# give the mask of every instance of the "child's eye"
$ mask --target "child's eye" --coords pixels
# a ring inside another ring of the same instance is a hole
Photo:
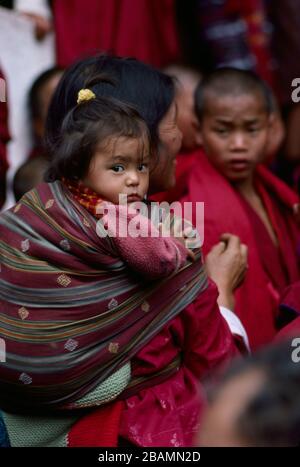
[[[124,166],[122,165],[118,165],[120,164],[116,165],[111,168],[113,171],[118,173],[124,171]]]
[[[141,164],[138,166],[138,170],[142,172],[144,172],[148,170],[148,164],[142,163],[144,164]]]

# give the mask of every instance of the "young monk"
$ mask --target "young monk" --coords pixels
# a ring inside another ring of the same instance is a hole
[[[206,78],[198,88],[196,94],[196,110],[200,121],[202,144],[205,153],[199,154],[198,164],[194,166],[189,182],[187,198],[193,201],[204,201],[205,205],[204,227],[205,231],[204,248],[206,253],[224,231],[236,234],[249,248],[249,269],[244,283],[236,293],[236,310],[247,330],[252,347],[256,348],[272,339],[276,333],[276,321],[280,294],[287,285],[299,278],[299,259],[296,254],[297,241],[299,236],[299,230],[294,220],[293,207],[298,201],[297,196],[283,183],[260,164],[264,159],[268,142],[272,110],[269,91],[258,77],[249,72],[227,68],[216,71]]]

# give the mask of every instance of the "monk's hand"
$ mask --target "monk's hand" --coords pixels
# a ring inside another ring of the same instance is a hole
[[[234,235],[226,233],[222,235],[218,244],[214,246],[206,256],[205,263],[208,275],[217,285],[219,292],[219,304],[226,306],[231,309],[233,309],[234,303],[233,291],[241,284],[245,277],[247,269],[247,246],[241,243],[240,239]]]

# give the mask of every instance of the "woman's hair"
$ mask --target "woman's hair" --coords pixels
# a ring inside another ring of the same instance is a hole
[[[143,157],[146,143],[147,150],[150,150],[150,137],[148,128],[145,121],[141,118],[137,111],[131,106],[112,98],[96,97],[78,104],[71,110],[66,115],[61,124],[61,128],[56,140],[56,149],[50,161],[48,169],[45,176],[45,181],[52,182],[63,177],[76,180],[84,177],[88,170],[91,160],[97,149],[105,146],[110,138],[126,137],[131,138],[141,138],[143,143],[141,147],[141,159]]]
[[[152,141],[156,144],[159,142],[158,131],[158,125],[172,104],[175,94],[174,84],[172,78],[157,70],[132,58],[123,58],[106,55],[100,55],[81,60],[66,70],[56,90],[50,105],[46,127],[46,144],[50,155],[55,154],[61,131],[62,122],[67,113],[76,106],[78,92],[83,88],[90,88],[97,97],[111,97],[128,104],[135,108],[148,125]]]

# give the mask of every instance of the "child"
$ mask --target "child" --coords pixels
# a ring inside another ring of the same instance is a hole
[[[49,170],[49,179],[53,181],[54,177],[53,171],[57,171],[55,177],[59,176],[77,201],[95,216],[101,219],[97,232],[101,234],[108,234],[123,260],[136,271],[150,278],[161,278],[171,274],[183,266],[188,256],[193,257],[180,241],[174,238],[162,236],[154,225],[134,208],[127,208],[127,204],[137,203],[141,209],[147,193],[149,181],[150,136],[145,123],[123,105],[110,100],[100,99],[94,100],[95,96],[91,90],[87,89],[79,92],[78,107],[68,115],[63,124],[64,133],[57,155],[58,160],[72,160],[74,164],[79,163],[78,156],[82,157],[85,141],[89,141],[88,148],[94,148],[94,154],[86,152],[85,163],[86,171],[82,173],[82,177],[78,180],[78,169],[74,175],[62,167],[53,163]],[[77,136],[78,128],[82,131],[82,140]],[[132,237],[129,230],[131,224],[132,230]],[[134,231],[134,225],[139,229]]]
[[[205,201],[205,228],[204,251],[208,251],[222,233],[229,232],[238,235],[248,247],[249,255],[249,268],[245,281],[236,294],[236,311],[246,328],[253,348],[270,341],[276,333],[276,320],[280,293],[290,283],[299,279],[299,263],[296,254],[297,241],[299,234],[293,215],[293,205],[298,202],[297,196],[286,186],[259,163],[263,161],[268,143],[272,105],[269,91],[261,80],[250,72],[227,68],[216,71],[203,80],[196,93],[196,110],[200,121],[202,143],[205,154],[199,155],[198,165],[194,167],[189,183],[189,199],[193,201]]]
[[[54,183],[43,184],[25,195],[15,207],[3,214],[1,221],[1,238],[8,239],[1,244],[1,304],[6,316],[1,322],[1,335],[6,341],[6,363],[0,366],[1,406],[7,410],[41,409],[62,408],[82,408],[106,403],[114,399],[130,385],[127,391],[134,391],[135,386],[148,385],[151,378],[131,377],[129,360],[140,349],[207,286],[204,270],[199,261],[185,264],[189,252],[177,239],[161,236],[148,219],[135,212],[127,211],[127,206],[115,206],[118,219],[127,226],[132,220],[139,221],[141,235],[135,238],[122,237],[111,222],[110,214],[99,213],[101,207],[110,207],[119,202],[119,194],[127,195],[128,204],[143,200],[148,188],[148,161],[150,150],[147,126],[134,109],[113,99],[96,98],[90,90],[84,90],[79,93],[78,104],[64,119],[61,138],[57,143],[57,153],[49,169],[48,177]],[[19,444],[14,435],[18,437],[24,422],[21,416],[15,417],[5,411],[4,416],[13,445]],[[26,440],[35,432],[39,440],[53,423],[53,418],[33,420]],[[67,431],[80,415],[69,415],[55,420]],[[177,362],[176,357],[164,371],[164,375],[173,374]],[[99,238],[97,233],[104,228],[106,222],[110,236]],[[4,322],[11,320],[14,337]],[[153,379],[160,382],[162,375],[156,374]],[[97,218],[104,220],[103,225],[96,225]],[[154,232],[155,238],[148,236],[150,227]],[[180,274],[174,274],[183,266]]]

